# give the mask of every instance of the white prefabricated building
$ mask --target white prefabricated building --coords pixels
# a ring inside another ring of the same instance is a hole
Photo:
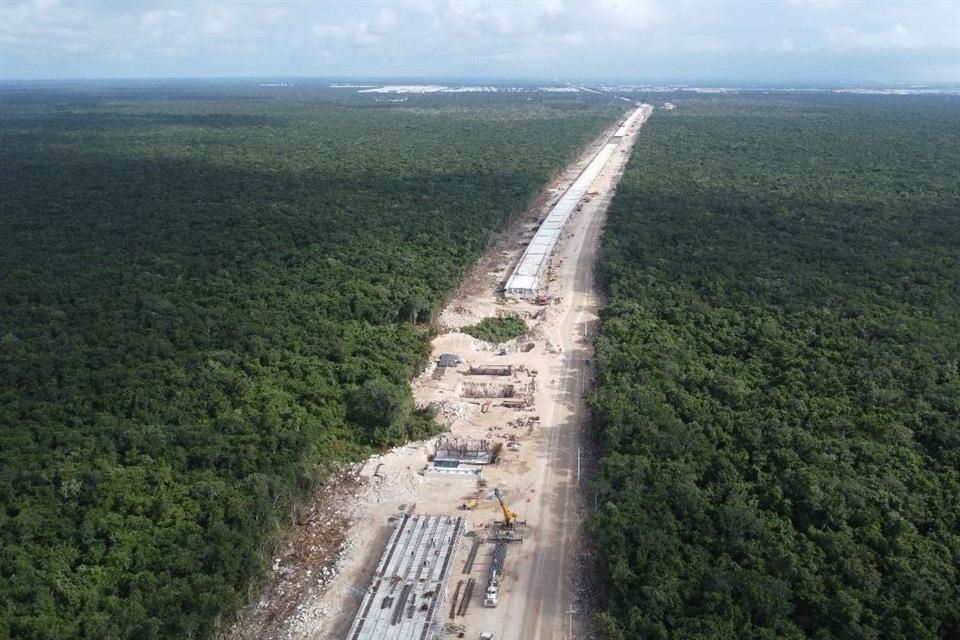
[[[541,278],[554,248],[567,222],[608,160],[619,145],[619,140],[643,112],[643,107],[639,107],[619,128],[614,137],[618,141],[611,141],[604,145],[574,182],[560,198],[550,211],[525,250],[519,262],[505,284],[504,295],[519,297],[534,297],[541,291]]]

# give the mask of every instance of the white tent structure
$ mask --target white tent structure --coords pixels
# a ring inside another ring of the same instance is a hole
[[[643,115],[643,107],[639,107],[620,127],[610,142],[604,145],[584,170],[553,207],[537,231],[505,285],[504,292],[506,296],[525,297],[534,297],[541,288],[541,277],[565,225],[604,166],[619,145],[619,140],[639,117]]]

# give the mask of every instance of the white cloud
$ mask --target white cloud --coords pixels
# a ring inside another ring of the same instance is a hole
[[[787,0],[787,4],[822,11],[828,11],[840,8],[844,4],[839,0]]]
[[[141,23],[145,26],[151,26],[163,23],[169,20],[177,20],[185,16],[184,12],[178,10],[166,9],[161,10],[149,10],[144,12],[141,17]]]
[[[565,34],[561,37],[561,41],[564,45],[572,47],[582,47],[588,45],[588,37],[583,33],[578,31],[574,31]]]
[[[886,29],[879,31],[862,31],[854,27],[846,26],[830,26],[824,27],[824,44],[829,48],[840,50],[863,49],[922,49],[927,45],[921,35],[910,32],[903,24],[895,24]]]
[[[678,8],[676,6],[672,11],[667,3],[644,0],[601,0],[597,5],[596,9],[602,21],[604,27],[624,31],[634,32],[647,30],[663,24],[668,21],[667,16]]]
[[[397,30],[402,25],[396,13],[390,9],[380,9],[375,15],[371,23],[371,30],[380,34],[386,34]]]
[[[641,61],[648,55],[701,56],[710,63],[720,54],[740,53],[759,56],[763,50],[798,56],[812,52],[919,52],[929,50],[960,50],[960,3],[941,0],[906,2],[869,2],[865,0],[713,0],[372,0],[354,3],[283,0],[113,0],[99,3],[52,0],[0,0],[0,76],[49,74],[58,69],[127,73],[180,61],[175,70],[190,69],[199,76],[230,67],[237,76],[265,67],[319,74],[331,72],[376,74],[381,68],[397,74],[447,73],[460,74],[547,73],[596,69],[598,73],[625,59]],[[319,55],[330,63],[313,69],[303,64]],[[957,60],[941,53],[940,65],[949,69]],[[482,68],[490,61],[510,61],[498,67]]]

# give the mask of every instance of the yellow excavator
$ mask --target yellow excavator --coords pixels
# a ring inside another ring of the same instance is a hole
[[[517,521],[519,515],[508,507],[503,498],[499,489],[495,487],[494,494],[500,505],[504,518],[503,529],[508,530],[513,530],[517,524],[522,524]]]

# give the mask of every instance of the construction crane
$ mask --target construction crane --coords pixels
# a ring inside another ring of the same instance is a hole
[[[518,514],[509,509],[509,508],[503,499],[499,488],[495,488],[494,494],[498,501],[502,510],[504,517],[504,523],[503,528],[507,530],[513,530]]]

